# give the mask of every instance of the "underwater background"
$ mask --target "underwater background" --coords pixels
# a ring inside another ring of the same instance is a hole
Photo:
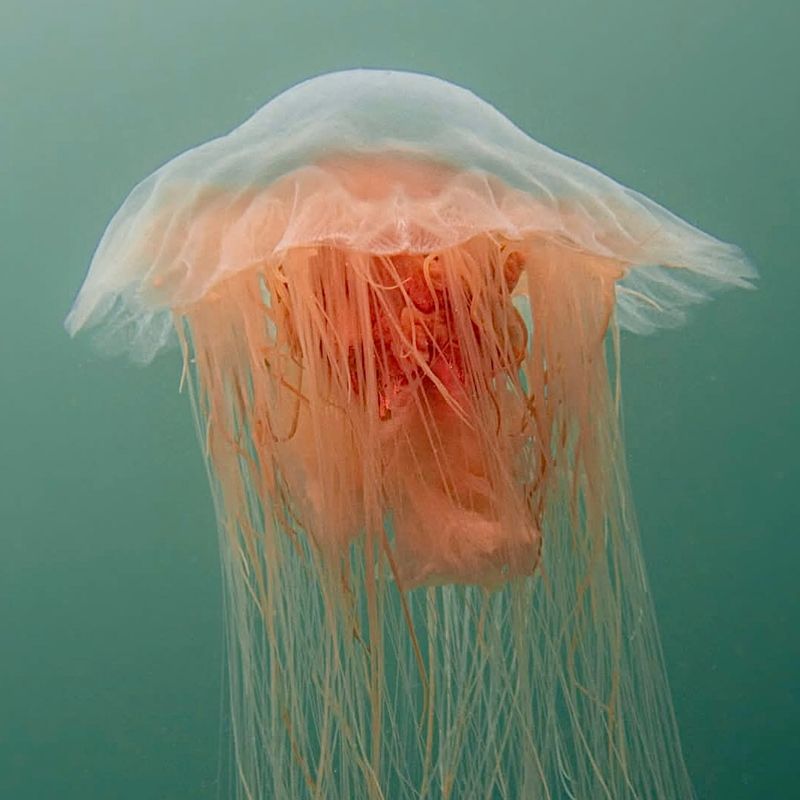
[[[0,5],[0,513],[0,800],[184,799],[227,797],[227,780],[218,773],[227,745],[224,716],[221,593],[213,510],[186,396],[177,393],[181,359],[175,350],[144,369],[97,354],[88,336],[70,342],[61,325],[105,225],[134,184],[177,153],[231,129],[279,91],[313,74],[355,66],[383,66],[428,72],[475,90],[539,141],[598,167],[717,237],[741,245],[762,273],[756,292],[733,292],[694,310],[687,326],[648,337],[622,336],[624,419],[632,483],[685,756],[699,799],[800,797],[800,428],[800,276],[796,247],[800,212],[800,5],[792,0],[529,0],[517,2],[378,0],[213,3],[208,0],[3,1]]]

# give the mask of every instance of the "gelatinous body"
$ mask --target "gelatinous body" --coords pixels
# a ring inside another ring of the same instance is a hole
[[[754,272],[736,249],[713,239],[595,171],[539,145],[471,93],[430,77],[400,73],[357,71],[316,78],[279,96],[233,133],[176,158],[136,188],[110,225],[67,323],[71,331],[103,321],[108,338],[148,361],[177,330],[216,503],[225,575],[234,772],[238,796],[250,798],[683,798],[692,795],[677,737],[630,499],[618,418],[618,328],[644,331],[677,321],[714,286],[745,285]]]

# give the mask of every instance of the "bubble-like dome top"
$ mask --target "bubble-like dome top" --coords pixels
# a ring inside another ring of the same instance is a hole
[[[70,333],[103,323],[105,334],[139,359],[148,361],[170,338],[173,311],[195,302],[225,277],[269,260],[287,248],[325,243],[378,253],[423,252],[449,247],[485,231],[518,240],[532,236],[555,237],[577,249],[619,261],[625,276],[617,285],[617,319],[622,327],[641,332],[682,320],[682,307],[703,300],[714,286],[745,285],[756,274],[741,252],[684,222],[644,196],[618,184],[595,169],[538,143],[485,101],[465,89],[430,76],[397,71],[355,70],[314,77],[278,95],[232,132],[177,156],[136,186],[111,221],[94,256],[85,281],[65,324]]]

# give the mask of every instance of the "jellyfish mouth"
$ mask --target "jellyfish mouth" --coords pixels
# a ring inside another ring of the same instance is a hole
[[[450,285],[440,255],[400,253],[385,259],[373,259],[377,279],[396,283],[370,302],[370,340],[366,349],[375,354],[377,414],[381,420],[391,420],[393,412],[406,406],[413,391],[421,389],[430,396],[439,395],[452,405],[464,404],[468,368],[455,317],[457,313],[450,294],[456,290],[468,306],[472,301],[469,282],[455,277],[455,285]],[[509,301],[506,305],[505,332],[511,346],[507,369],[517,369],[524,358],[527,335],[524,322],[516,308]],[[520,252],[510,251],[502,264],[503,292],[509,299],[521,277],[524,261]],[[356,395],[361,395],[363,381],[361,377],[365,349],[363,344],[351,344],[348,353],[348,367],[350,386]],[[478,320],[470,320],[470,334],[479,350],[487,334]],[[497,338],[498,332],[492,329],[489,334]]]

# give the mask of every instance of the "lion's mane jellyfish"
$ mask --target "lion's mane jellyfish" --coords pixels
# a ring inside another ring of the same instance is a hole
[[[685,308],[718,287],[747,285],[754,273],[739,251],[689,226],[646,198],[536,142],[472,93],[431,77],[397,72],[351,71],[312,79],[278,96],[230,134],[176,157],[134,189],[108,227],[66,325],[70,332],[101,323],[105,341],[146,362],[173,337],[178,340],[216,504],[224,568],[234,784],[241,798],[608,798],[686,798],[692,794],[680,750],[629,493],[619,422],[619,329],[642,332],[681,321]]]

